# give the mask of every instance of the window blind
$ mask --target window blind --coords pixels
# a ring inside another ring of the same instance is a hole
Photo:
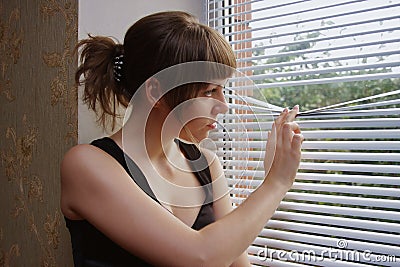
[[[235,51],[238,63],[238,70],[247,77],[233,77],[226,86],[226,95],[230,108],[229,113],[219,116],[219,128],[210,134],[222,163],[231,188],[231,199],[237,206],[258,187],[264,178],[263,159],[267,136],[274,119],[285,106],[301,105],[301,112],[297,119],[305,138],[302,148],[302,159],[295,183],[273,216],[247,251],[251,262],[255,266],[400,266],[400,41],[400,0],[355,0],[351,1],[289,0],[207,0],[208,24],[222,33]]]

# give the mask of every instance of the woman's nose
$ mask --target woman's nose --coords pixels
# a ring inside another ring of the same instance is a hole
[[[212,115],[216,115],[225,113],[227,112],[229,108],[224,95],[222,93],[220,97],[219,95],[218,98],[216,98],[214,102],[215,102],[212,110]]]

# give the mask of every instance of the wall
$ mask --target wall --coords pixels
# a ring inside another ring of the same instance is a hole
[[[64,221],[59,209],[59,196],[60,190],[59,165],[63,155],[70,146],[77,144],[77,90],[74,86],[72,78],[76,67],[76,63],[70,53],[77,41],[77,22],[78,6],[74,0],[22,0],[16,1],[0,0],[0,148],[0,266],[71,266],[71,253],[68,234],[64,225]]]
[[[86,38],[88,33],[95,35],[111,36],[116,38],[119,42],[123,42],[124,34],[133,23],[144,16],[155,12],[169,10],[183,10],[191,13],[198,17],[201,21],[205,21],[205,0],[154,0],[150,1],[142,0],[138,1],[126,0],[111,1],[107,0],[81,0],[79,3],[79,39]],[[86,105],[80,102],[78,114],[79,114],[78,139],[78,143],[88,143],[92,140],[98,137],[110,134],[110,131],[104,132],[96,123],[96,118],[93,112],[88,110]],[[80,92],[83,90],[80,87]]]
[[[83,0],[78,2],[73,0],[20,0],[16,1],[0,0],[0,266],[72,266],[72,258],[69,235],[59,208],[60,188],[59,166],[63,156],[68,149],[79,142],[87,142],[94,138],[103,134],[96,126],[93,116],[80,103],[78,116],[78,89],[74,86],[73,77],[77,64],[72,51],[78,39],[78,12],[79,14],[79,38],[84,37],[87,33],[111,35],[121,40],[124,32],[137,19],[152,12],[175,9],[188,11],[200,17],[204,14],[203,0],[172,0],[142,1],[122,0],[115,1],[103,0]]]

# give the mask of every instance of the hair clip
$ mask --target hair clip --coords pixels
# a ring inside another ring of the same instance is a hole
[[[124,55],[119,55],[114,58],[114,64],[113,68],[114,78],[117,82],[120,82],[122,77],[122,73],[123,59]]]

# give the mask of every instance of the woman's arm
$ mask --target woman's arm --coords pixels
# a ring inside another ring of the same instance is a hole
[[[229,193],[224,195],[224,196],[213,203],[214,212],[216,219],[217,220],[218,220],[226,215],[232,211],[233,211],[232,203],[231,202]],[[249,267],[251,266],[248,258],[247,249],[229,266],[232,267]],[[214,184],[213,186],[214,190],[216,186],[221,186],[219,190],[223,190],[228,193],[228,187],[220,184],[218,183],[220,185]],[[225,245],[225,246],[229,246],[230,242],[230,240],[226,240]],[[221,179],[225,179],[225,177],[221,177]],[[221,197],[220,195],[218,196],[217,194],[217,197]],[[221,188],[222,187],[225,187],[225,189]]]
[[[244,252],[261,230],[266,222],[272,215],[292,183],[299,164],[301,136],[292,134],[299,131],[295,123],[283,123],[289,117],[287,113],[280,116],[281,120],[277,120],[272,136],[276,135],[276,146],[275,159],[272,164],[271,170],[262,185],[237,208],[217,221],[197,231],[190,228],[150,198],[135,184],[122,167],[110,156],[98,148],[88,145],[80,145],[71,149],[66,155],[61,165],[62,191],[62,208],[65,215],[72,219],[84,218],[115,242],[132,253],[155,265],[170,266],[228,266],[232,263]],[[225,246],[229,241],[229,249]]]
[[[214,198],[213,206],[214,214],[217,221],[229,213],[233,211],[233,208],[230,196],[230,192],[224,172],[220,162],[217,156],[212,152],[205,149],[201,151],[206,157],[209,163],[210,170],[213,183],[213,200]],[[232,267],[249,267],[251,266],[248,258],[247,249],[229,266]],[[225,246],[229,245],[230,240],[226,240]]]

